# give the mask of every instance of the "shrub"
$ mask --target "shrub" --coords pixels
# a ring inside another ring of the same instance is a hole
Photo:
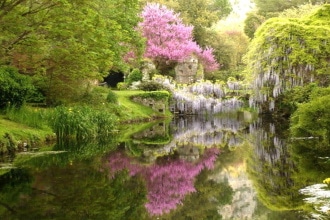
[[[167,91],[154,91],[150,92],[142,93],[135,95],[131,96],[132,99],[136,98],[147,99],[153,99],[158,101],[162,100],[166,100],[166,102],[167,102],[170,96],[170,93]]]
[[[106,100],[109,104],[110,103],[117,104],[118,102],[118,97],[116,93],[110,90],[108,93]]]
[[[142,82],[139,86],[139,90],[140,89],[144,91],[150,91],[165,90],[164,86],[161,84],[157,82],[153,81],[144,81],[146,82]]]
[[[61,106],[55,108],[53,114],[50,118],[50,125],[53,130],[56,134],[57,138],[57,145],[64,145],[72,141],[80,142],[97,138],[101,138],[106,136],[110,136],[112,131],[116,125],[116,116],[108,111],[100,110],[96,110],[87,106],[65,107]]]
[[[13,106],[18,107],[22,106],[24,102],[26,102],[29,96],[35,89],[31,82],[30,78],[26,76],[19,74],[17,70],[15,69],[16,68],[3,66],[4,67],[0,67],[0,108],[4,108],[8,105],[12,105]]]
[[[297,111],[293,115],[291,119],[291,131],[294,136],[307,137],[311,136],[314,137],[321,137],[328,144],[330,141],[330,95],[313,98],[310,102],[304,103],[299,105]]]
[[[123,82],[119,82],[117,85],[117,89],[122,90],[124,90],[128,88],[128,84]]]
[[[138,69],[133,69],[131,73],[128,75],[127,82],[128,84],[132,84],[134,82],[141,81],[143,76],[140,70]]]
[[[95,106],[95,105],[99,105],[105,102],[105,97],[100,92],[96,90],[92,90],[92,91],[84,93],[79,100],[80,103],[82,103]]]

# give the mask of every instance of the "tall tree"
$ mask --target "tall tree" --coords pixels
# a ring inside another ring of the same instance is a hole
[[[323,87],[327,87],[330,85],[329,74],[329,67],[330,47],[328,43],[329,39],[330,15],[330,4],[320,6],[318,10],[310,15],[299,19],[277,18],[268,19],[257,31],[255,37],[252,41],[247,56],[247,72],[253,75],[255,95],[251,97],[257,102],[269,104],[269,110],[274,110],[274,103],[283,92],[297,86],[307,85],[312,82],[314,82]]]
[[[94,1],[82,0],[46,0],[42,1],[24,0],[0,1],[0,29],[2,34],[0,38],[0,57],[3,64],[13,65],[19,68],[21,72],[39,76],[40,85],[48,95],[49,100],[63,98],[74,98],[82,87],[82,83],[88,79],[96,79],[107,73],[111,67],[125,68],[122,58],[132,45],[137,49],[136,54],[142,54],[143,43],[142,39],[134,29],[140,19],[138,15],[139,9],[138,0],[98,0]]]
[[[207,71],[211,71],[217,69],[218,65],[212,54],[212,49],[208,48],[203,51],[195,41],[193,41],[192,34],[193,26],[188,26],[183,24],[181,18],[173,10],[169,9],[165,6],[155,3],[151,4],[147,4],[142,13],[143,20],[139,25],[143,35],[147,40],[147,44],[145,56],[153,60],[159,70],[165,71],[169,68],[171,68],[178,62],[182,61],[192,54],[197,55],[200,59]]]
[[[204,37],[207,36],[206,29],[210,27],[222,18],[226,17],[232,10],[232,8],[229,0],[196,0],[192,1],[188,0],[153,0],[150,2],[156,2],[165,5],[169,8],[173,9],[175,12],[179,13],[182,19],[185,24],[194,26],[193,35],[194,40],[200,45],[204,45],[203,42]],[[145,3],[147,1],[143,0],[141,1]]]
[[[210,27],[222,18],[228,15],[232,10],[230,2],[227,0],[196,0],[192,1],[188,0],[178,0],[180,6],[179,11],[185,23],[193,25],[194,29],[193,33],[194,39],[198,44],[203,45],[203,39],[207,36],[206,29]]]
[[[257,8],[261,14],[265,15],[268,13],[271,17],[273,14],[271,13],[276,13],[281,12],[287,9],[299,6],[300,5],[311,3],[310,4],[324,3],[327,1],[321,0],[289,0],[291,1],[285,0],[254,0],[255,3]]]

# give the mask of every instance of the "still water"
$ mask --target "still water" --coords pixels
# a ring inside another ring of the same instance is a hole
[[[286,123],[276,123],[263,119],[254,119],[248,112],[238,112],[215,117],[178,117],[169,122],[164,121],[142,125],[127,125],[111,140],[101,140],[97,143],[65,146],[71,150],[67,151],[57,145],[50,151],[28,152],[17,155],[13,164],[6,164],[7,168],[2,167],[0,178],[0,219],[115,219],[180,219],[189,220],[212,219],[289,219],[330,219],[329,212],[330,200],[329,191],[321,181],[330,176],[329,147],[320,146],[316,139],[289,139]],[[322,196],[315,198],[314,191],[307,188],[318,186]]]

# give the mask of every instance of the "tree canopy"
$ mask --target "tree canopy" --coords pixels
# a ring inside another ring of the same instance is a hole
[[[203,40],[207,35],[206,30],[212,26],[216,22],[230,14],[232,8],[229,0],[196,0],[192,1],[188,0],[153,0],[148,2],[155,2],[160,4],[165,5],[169,8],[173,9],[176,13],[180,13],[180,16],[185,24],[194,26],[193,35],[194,40],[200,45],[204,46]],[[148,1],[143,0],[142,2],[146,2]]]
[[[329,86],[329,68],[330,46],[329,42],[330,26],[330,5],[326,4],[310,15],[299,19],[275,18],[270,19],[263,24],[257,31],[255,37],[251,43],[249,51],[247,55],[248,72],[253,75],[254,80],[253,85],[255,92],[253,99],[258,102],[270,102],[270,109],[274,108],[274,101],[283,91],[296,86],[307,84],[311,82],[315,82],[320,86]]]
[[[159,70],[163,71],[167,68],[176,63],[184,60],[194,54],[196,55],[204,66],[205,71],[212,71],[217,69],[218,65],[212,53],[214,49],[208,48],[203,50],[193,39],[192,34],[193,26],[188,26],[182,23],[181,19],[177,13],[163,5],[156,3],[150,3],[145,6],[142,13],[143,21],[139,23],[142,34],[147,40],[147,44],[145,54],[144,56],[153,60]]]
[[[143,40],[134,29],[140,18],[138,17],[139,7],[138,0],[114,0],[98,1],[76,0],[71,1],[65,0],[48,0],[44,1],[14,0],[12,1],[0,1],[0,30],[2,34],[0,38],[0,56],[1,64],[16,66],[22,73],[37,76],[38,84],[51,100],[63,98],[74,98],[77,94],[77,83],[81,84],[85,79],[97,79],[106,74],[112,68],[126,69],[122,57],[132,48],[137,48],[136,54],[142,54]]]

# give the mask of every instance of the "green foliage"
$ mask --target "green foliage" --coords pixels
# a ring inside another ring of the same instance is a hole
[[[291,131],[293,136],[298,137],[320,137],[328,146],[330,142],[330,94],[322,96],[318,96],[312,95],[313,99],[309,102],[299,105],[297,111],[293,115],[291,119]],[[329,92],[329,89],[326,90]]]
[[[109,90],[106,100],[109,104],[110,103],[117,104],[118,102],[118,97],[116,93],[111,90]]]
[[[261,13],[266,14],[271,14],[272,16],[276,15],[276,13],[284,11],[284,10],[299,6],[307,3],[312,3],[314,4],[319,2],[323,3],[325,1],[311,0],[289,0],[291,1],[283,0],[254,0],[256,5],[256,6]]]
[[[99,91],[97,88],[96,90],[97,86],[96,88],[89,90],[88,90],[77,100],[79,103],[86,104],[92,106],[99,106],[105,103],[105,97],[104,95],[108,89],[104,87],[105,91]]]
[[[151,1],[141,0],[142,3],[151,2],[156,2],[167,6],[172,9],[176,12],[179,13],[185,23],[194,26],[193,34],[194,36],[194,40],[200,45],[204,45],[204,38],[207,37],[207,29],[209,28],[218,21],[222,18],[224,18],[229,15],[232,10],[231,6],[230,1],[226,0],[196,0],[192,1],[188,0],[153,0]]]
[[[151,91],[153,92],[148,92],[142,93],[135,95],[131,96],[132,99],[136,97],[138,98],[145,99],[149,99],[147,98],[153,99],[158,101],[163,100],[167,103],[168,99],[169,99],[170,95],[168,91]]]
[[[49,122],[51,127],[56,134],[57,138],[57,144],[62,145],[71,141],[71,140],[79,142],[92,139],[99,137],[110,136],[112,132],[115,128],[116,122],[116,117],[111,113],[104,110],[97,110],[86,106],[68,107],[60,106],[55,108]]]
[[[261,24],[266,20],[263,16],[258,14],[255,12],[251,12],[249,13],[248,13],[246,18],[244,21],[244,32],[248,37],[252,39],[254,36],[255,31],[256,31]]]
[[[313,5],[309,2],[305,1],[305,2],[301,1],[298,5],[294,5],[299,7],[292,7],[290,6],[279,9],[275,7],[269,8],[267,6],[266,10],[276,10],[271,12],[269,11],[264,11],[263,8],[258,7],[259,10],[248,13],[246,18],[244,22],[244,31],[247,36],[252,39],[254,36],[254,34],[261,24],[267,20],[267,19],[272,17],[291,18],[301,18],[308,15],[309,14],[316,9],[317,9],[321,6],[317,5]],[[286,1],[286,3],[293,4],[291,3],[296,4],[295,2],[291,1]],[[279,6],[283,6],[285,5],[281,5]],[[286,8],[286,10],[283,9]]]
[[[5,118],[18,123],[26,125],[33,128],[39,128],[41,129],[46,127],[47,125],[47,120],[49,113],[49,111],[45,109],[39,108],[34,108],[24,105],[19,108],[11,107],[6,108],[5,113]]]
[[[223,31],[219,32],[213,31],[207,31],[207,35],[204,39],[204,43],[214,48],[214,54],[216,59],[221,66],[221,70],[228,70],[233,71],[239,68],[243,63],[243,56],[247,51],[248,46],[249,42],[248,37],[241,31],[231,30]]]
[[[144,40],[134,28],[140,20],[138,14],[140,10],[138,0],[97,0],[93,1],[83,0],[52,0],[50,1],[5,1],[1,4],[0,21],[0,62],[17,66],[22,73],[36,76],[38,80],[38,86],[47,97],[46,101],[50,104],[67,103],[82,95],[90,79],[99,79],[108,73],[109,69],[113,67],[124,70],[129,69],[123,58],[127,52],[133,50],[138,60],[143,51]]]
[[[122,90],[126,90],[128,88],[128,84],[124,82],[119,82],[117,85],[117,89]]]
[[[29,96],[35,89],[32,84],[30,78],[19,73],[18,73],[17,69],[11,67],[7,67],[3,66],[4,67],[0,67],[0,108],[3,108],[7,106],[14,106],[19,108],[21,106],[27,101]]]
[[[294,112],[298,107],[299,104],[309,102],[311,94],[314,91],[318,88],[316,84],[312,83],[305,86],[297,86],[283,93],[278,99],[276,103],[277,109],[275,109],[283,115],[281,116],[287,115],[289,116],[294,113]]]
[[[277,18],[273,18],[266,21],[257,31],[255,37],[252,41],[246,57],[247,63],[247,73],[251,75],[254,80],[255,99],[260,102],[275,99],[283,92],[293,87],[308,84],[312,81],[316,82],[320,86],[326,87],[330,84],[328,59],[330,56],[329,34],[330,30],[330,16],[328,12],[330,9],[330,5],[326,4],[310,15],[299,19]]]
[[[164,86],[162,84],[155,81],[146,81],[142,82],[139,86],[139,90],[140,89],[144,91],[152,91],[165,90]]]
[[[279,14],[279,17],[286,18],[301,18],[307,16],[312,12],[315,11],[321,7],[320,5],[313,5],[309,3],[307,4],[301,5],[298,7],[290,8],[284,11]]]
[[[134,82],[141,81],[143,76],[140,70],[136,68],[132,70],[129,74],[127,78],[127,82],[128,84],[132,84]]]

